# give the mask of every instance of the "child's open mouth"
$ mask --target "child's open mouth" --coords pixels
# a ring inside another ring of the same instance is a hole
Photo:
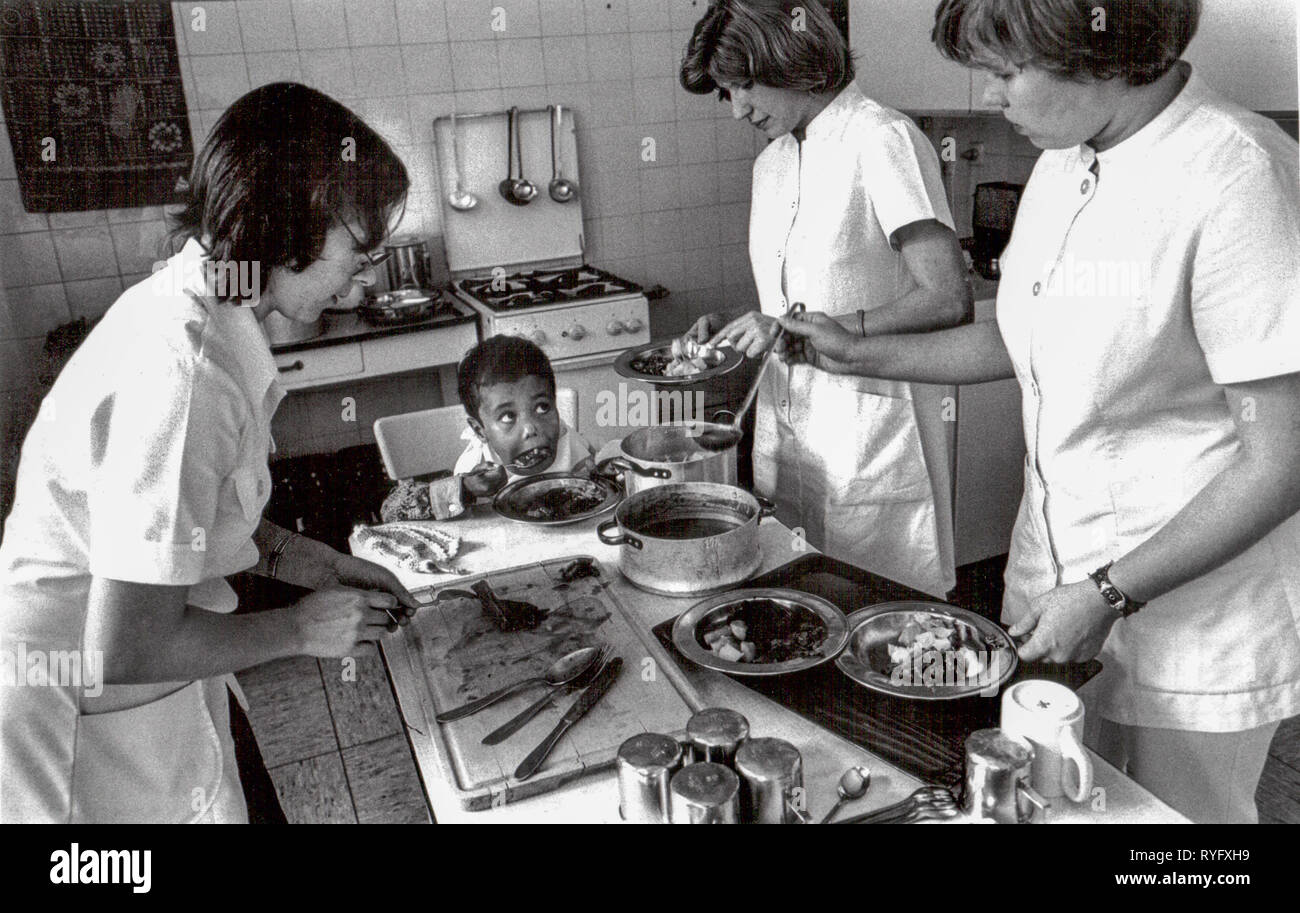
[[[515,457],[511,464],[511,468],[517,470],[527,470],[535,468],[545,463],[553,458],[554,452],[552,448],[543,446],[526,451]]]

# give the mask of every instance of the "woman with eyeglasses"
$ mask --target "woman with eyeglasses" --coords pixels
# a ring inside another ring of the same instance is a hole
[[[729,320],[721,312],[703,316],[688,334],[698,342],[729,342],[751,359],[769,351],[781,317],[796,303],[830,314],[854,333],[918,331],[953,326],[966,315],[971,295],[934,148],[909,118],[874,102],[854,82],[853,60],[843,36],[821,4],[788,0],[715,0],[696,26],[679,72],[682,86],[696,95],[717,92],[737,120],[745,121],[770,141],[754,163],[748,249],[760,307]],[[942,388],[831,374],[803,364],[785,369],[774,364],[765,372],[757,402],[753,454],[755,488],[776,503],[778,516],[822,551],[942,598],[955,584],[948,447]]]
[[[1181,57],[1197,30],[1200,0],[945,0],[938,8],[934,39],[945,56],[993,74],[986,99],[1042,151],[1028,183],[1002,263],[996,320],[925,335],[853,337],[823,314],[783,322],[795,337],[785,355],[833,371],[942,383],[973,383],[1015,377],[1021,386],[1027,455],[1024,493],[1011,544],[1002,616],[1013,635],[1029,635],[1019,654],[1025,660],[1081,661],[1099,657],[1104,669],[1085,689],[1089,745],[1164,801],[1197,822],[1242,823],[1256,821],[1255,791],[1279,722],[1300,712],[1300,257],[1300,153],[1277,125],[1218,96]]]
[[[305,86],[283,83],[256,88],[226,110],[198,155],[175,231],[184,246],[151,277],[124,292],[68,363],[44,401],[22,451],[15,502],[0,549],[0,650],[60,674],[4,685],[0,706],[0,812],[5,822],[242,822],[250,819],[241,777],[250,773],[269,787],[261,761],[237,763],[231,722],[246,731],[232,672],[288,656],[344,657],[408,620],[416,603],[390,572],[268,523],[260,516],[270,494],[271,418],[284,393],[261,323],[272,313],[307,323],[374,280],[375,250],[403,204],[409,182],[404,167],[384,141],[342,105]],[[241,615],[225,576],[250,569],[315,591],[287,608]],[[284,820],[272,796],[265,820]]]

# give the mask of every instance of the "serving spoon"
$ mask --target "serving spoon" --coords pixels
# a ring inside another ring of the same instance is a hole
[[[554,687],[570,683],[590,667],[600,655],[600,649],[596,647],[585,647],[564,655],[547,667],[542,676],[531,677],[494,691],[466,704],[438,714],[435,719],[440,723],[447,723],[473,714],[511,695],[527,688],[543,685]]]
[[[871,770],[865,766],[855,766],[847,769],[841,777],[837,787],[838,799],[829,812],[821,819],[820,824],[828,824],[846,802],[862,798],[868,792],[871,776]]]
[[[561,105],[553,105],[551,109],[551,147],[553,171],[553,177],[549,184],[549,195],[555,201],[561,203],[568,203],[578,196],[579,189],[577,183],[561,176],[559,157],[558,135],[561,131],[563,114]]]
[[[500,194],[509,202],[518,206],[528,205],[538,194],[537,187],[524,177],[523,168],[522,142],[518,122],[518,107],[512,107],[508,113],[507,150],[508,175],[499,185]],[[515,160],[517,156],[519,176],[515,177]]]
[[[450,117],[451,147],[451,162],[454,179],[454,188],[448,195],[448,203],[457,211],[468,211],[474,209],[479,203],[478,197],[474,194],[464,190],[462,186],[462,177],[460,165],[460,142],[457,115],[453,113]]]

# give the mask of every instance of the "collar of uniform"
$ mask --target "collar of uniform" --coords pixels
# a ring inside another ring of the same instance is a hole
[[[1104,165],[1144,158],[1150,153],[1151,149],[1177,129],[1204,101],[1209,90],[1187,62],[1180,62],[1175,65],[1184,70],[1186,81],[1181,91],[1156,117],[1134,134],[1110,149],[1094,153],[1097,161]]]
[[[850,112],[857,101],[864,97],[854,82],[850,82],[831,102],[827,107],[817,114],[807,127],[805,133],[805,140],[818,140],[831,138],[839,125]]]
[[[208,257],[199,240],[191,238],[174,259],[183,271],[185,293],[204,307],[208,314],[211,326],[223,342],[230,362],[227,366],[253,402],[264,404],[269,416],[285,394],[278,384],[278,370],[271,354],[269,341],[252,308],[229,302],[218,301],[207,288],[207,272],[202,265]]]

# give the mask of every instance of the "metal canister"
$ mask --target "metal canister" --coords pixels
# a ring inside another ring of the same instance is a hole
[[[799,752],[791,743],[775,738],[752,738],[744,742],[736,752],[735,767],[741,781],[740,804],[741,820],[748,823],[771,824],[799,823],[801,819],[794,809],[803,802],[802,758]]]
[[[620,817],[631,823],[669,823],[669,789],[671,777],[682,767],[683,753],[682,746],[672,736],[650,733],[642,733],[628,739],[621,744],[617,752],[616,761],[620,798]]]
[[[739,777],[729,768],[717,763],[699,763],[686,766],[673,775],[670,784],[670,821],[675,824],[736,824],[739,819]]]
[[[734,711],[723,708],[708,708],[700,711],[692,716],[688,722],[686,732],[691,752],[691,760],[696,763],[711,762],[733,767],[738,748],[749,737],[749,724],[744,716]]]
[[[387,263],[389,286],[392,291],[404,288],[429,289],[433,287],[428,246],[425,241],[415,236],[405,235],[391,239],[384,247],[391,253]]]
[[[1045,809],[1047,804],[1030,786],[1033,751],[1028,744],[1011,737],[1000,728],[976,730],[967,738],[965,746],[965,788],[963,808],[968,815],[1001,823],[1029,823],[1033,818],[1036,809]]]

